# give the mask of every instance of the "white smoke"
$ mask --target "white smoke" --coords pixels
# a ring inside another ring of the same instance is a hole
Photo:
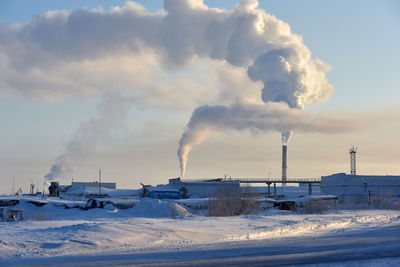
[[[302,45],[297,46],[299,47],[294,46],[270,51],[258,57],[253,64],[249,67],[248,72],[249,77],[253,80],[259,80],[263,82],[264,86],[262,90],[262,100],[265,102],[286,102],[290,107],[303,109],[306,103],[320,102],[328,99],[334,91],[332,86],[327,81],[326,76],[326,72],[330,70],[330,67],[319,60],[312,60],[309,50]]]
[[[81,124],[78,130],[68,144],[65,152],[57,157],[54,164],[52,165],[49,173],[44,176],[46,185],[48,182],[57,178],[64,178],[78,170],[82,161],[88,156],[95,152],[97,146],[99,141],[109,136],[121,122],[123,122],[129,109],[128,102],[118,96],[112,95],[103,96],[103,101],[99,104],[98,111],[99,111],[97,116]]]
[[[164,11],[153,13],[149,12],[139,4],[127,1],[123,7],[114,7],[107,11],[82,9],[71,11],[52,11],[35,17],[27,24],[8,26],[0,23],[0,97],[15,94],[36,98],[47,101],[56,101],[71,95],[76,96],[101,95],[112,90],[127,95],[140,105],[164,107],[166,102],[178,102],[180,106],[189,103],[197,104],[199,99],[207,104],[205,96],[210,96],[221,84],[208,85],[210,91],[199,96],[197,92],[199,86],[194,88],[186,83],[173,84],[169,78],[165,78],[157,65],[162,64],[164,71],[174,70],[193,65],[200,59],[210,59],[214,61],[222,61],[241,68],[244,73],[248,69],[249,77],[254,81],[260,81],[264,84],[263,97],[264,101],[284,101],[294,107],[328,98],[334,89],[326,82],[325,72],[330,68],[318,59],[312,60],[308,48],[304,46],[300,36],[291,33],[289,25],[264,11],[257,8],[258,2],[254,0],[244,0],[229,10],[209,8],[200,0],[164,0]]]
[[[247,68],[248,77],[254,81],[261,81],[263,85],[261,97],[266,104],[264,110],[257,105],[257,109],[253,105],[243,106],[205,106],[195,110],[185,132],[179,142],[178,156],[180,161],[181,177],[184,177],[187,161],[187,157],[193,145],[201,143],[209,133],[220,125],[224,125],[228,129],[238,130],[243,129],[271,130],[280,131],[283,144],[287,144],[294,128],[301,128],[296,124],[288,124],[287,120],[292,118],[281,114],[266,114],[265,111],[272,111],[267,103],[280,102],[286,103],[290,108],[301,110],[304,108],[304,104],[324,101],[330,97],[334,90],[332,85],[327,82],[326,73],[330,70],[330,66],[317,59],[312,59],[310,50],[303,44],[300,36],[291,33],[289,26],[285,23],[257,8],[257,1],[243,1],[224,17],[228,20],[238,10],[247,16],[248,20],[244,19],[238,26],[236,31],[230,37],[226,52],[231,52],[230,48],[234,48],[235,54],[226,54],[225,60],[231,64]],[[270,118],[277,120],[277,124],[271,124]],[[207,116],[212,113],[213,119]],[[215,27],[218,32],[218,23]]]
[[[285,132],[281,132],[281,140],[283,145],[287,145],[293,132],[291,131],[287,131]]]
[[[358,130],[363,126],[347,119],[322,116],[316,117],[311,116],[303,110],[290,108],[287,103],[279,102],[269,102],[267,103],[236,103],[230,107],[221,105],[215,106],[211,106],[207,105],[199,107],[194,110],[187,126],[186,130],[179,141],[178,155],[180,159],[181,167],[181,177],[184,177],[187,160],[188,155],[193,145],[197,145],[204,141],[209,135],[225,131],[243,131],[247,130],[253,133],[277,131],[282,133],[282,143],[287,143],[292,131],[333,134]]]
[[[210,91],[198,94],[199,87],[188,83],[172,84],[168,88],[169,80],[160,78],[162,73],[157,66],[161,64],[164,71],[175,70],[190,66],[202,59],[227,63],[241,69],[255,83],[262,84],[262,98],[264,102],[285,102],[290,108],[302,109],[306,103],[325,101],[333,92],[333,87],[327,82],[326,73],[331,68],[319,59],[312,59],[310,50],[302,43],[302,37],[292,33],[288,24],[258,8],[258,0],[244,0],[229,10],[224,10],[207,7],[202,0],[164,0],[164,10],[156,13],[149,12],[139,4],[129,1],[122,7],[114,7],[107,11],[82,9],[71,11],[53,11],[36,17],[26,24],[13,26],[0,25],[0,97],[15,94],[52,101],[68,96],[103,95],[111,90],[130,98],[136,104],[160,107],[180,106],[197,103],[212,103],[221,98],[216,91],[220,84],[206,84]],[[81,142],[79,136],[67,148],[67,152],[59,157],[49,174],[50,178],[75,170],[80,157],[94,146]],[[184,172],[186,161],[183,157],[197,141],[185,141],[199,138],[185,138],[183,134],[178,153],[180,157],[182,172]],[[283,141],[287,142],[293,129],[281,129]],[[198,131],[202,132],[201,128],[207,126],[197,126]],[[207,99],[211,94],[215,99]]]

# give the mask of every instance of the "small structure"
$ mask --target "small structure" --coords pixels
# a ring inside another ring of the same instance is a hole
[[[49,189],[49,196],[55,197],[59,197],[60,189],[59,183],[57,182],[51,182],[51,183],[48,189]]]
[[[338,197],[337,196],[329,195],[321,195],[319,196],[309,196],[298,200],[296,204],[296,211],[302,213],[306,213],[310,214],[314,213],[318,213],[320,214],[325,213],[331,209],[336,207]]]
[[[3,222],[7,222],[22,221],[23,219],[23,209],[14,207],[3,207],[5,208],[0,208],[0,220]]]
[[[295,211],[296,209],[296,201],[294,200],[282,200],[280,201],[276,201],[274,204],[274,206],[278,207],[279,210],[288,210]]]
[[[31,183],[30,186],[30,195],[35,195],[34,188],[35,188],[35,184]]]
[[[149,190],[149,197],[155,199],[180,199],[181,197],[181,192],[178,190],[152,190],[154,191]]]
[[[168,186],[163,185],[159,185],[155,187],[153,187],[149,185],[144,185],[142,184],[143,187],[140,192],[140,197],[145,198],[143,197],[147,197],[155,199],[181,199],[181,191],[172,188]]]
[[[337,196],[327,195],[321,195],[319,196],[310,196],[299,198],[293,199],[277,200],[274,202],[274,206],[278,207],[279,210],[287,210],[296,211],[302,213],[324,213],[335,206],[338,198]]]

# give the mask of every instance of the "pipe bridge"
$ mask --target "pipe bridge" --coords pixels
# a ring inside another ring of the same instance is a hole
[[[268,188],[268,196],[272,196],[271,193],[271,183],[274,187],[274,193],[273,195],[276,199],[277,192],[276,185],[277,183],[286,184],[294,183],[301,184],[308,184],[308,194],[312,196],[312,184],[321,184],[321,178],[297,178],[287,179],[283,182],[281,178],[230,178],[224,177],[226,178],[221,178],[199,179],[185,179],[180,181],[185,182],[211,182],[234,181],[238,181],[242,184],[260,183],[267,184]]]
[[[279,183],[285,184],[289,183],[308,184],[308,194],[312,196],[312,184],[320,184],[321,180],[317,178],[304,178],[286,179],[283,183],[282,179],[272,178],[241,178],[237,179],[241,183],[263,183],[267,184],[268,188],[267,195],[271,197],[270,187],[272,183],[274,186],[274,193],[273,195],[275,199],[277,194],[276,184]]]
[[[283,182],[282,179],[278,178],[237,178],[234,180],[239,180],[241,184],[242,183],[300,183],[298,184],[303,183],[320,184],[321,182],[322,181],[318,178],[301,178],[287,179],[287,180]]]

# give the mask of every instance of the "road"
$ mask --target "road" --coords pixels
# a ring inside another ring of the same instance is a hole
[[[123,255],[83,256],[57,257],[53,258],[32,260],[22,262],[14,266],[55,266],[59,267],[82,266],[214,266],[218,265],[231,266],[270,266],[303,265],[326,263],[345,262],[360,260],[387,259],[386,261],[400,263],[400,226],[391,226],[351,231],[339,231],[321,236],[304,236],[276,239],[250,241],[230,242],[193,247],[186,249],[167,251],[148,251]]]

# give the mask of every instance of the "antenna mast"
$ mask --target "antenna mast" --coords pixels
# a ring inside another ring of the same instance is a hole
[[[99,186],[99,198],[101,195],[101,169],[99,169],[99,184],[98,182]]]
[[[350,153],[350,171],[351,175],[356,175],[356,157],[357,149],[359,148],[352,146],[354,147],[351,147],[349,151]]]

